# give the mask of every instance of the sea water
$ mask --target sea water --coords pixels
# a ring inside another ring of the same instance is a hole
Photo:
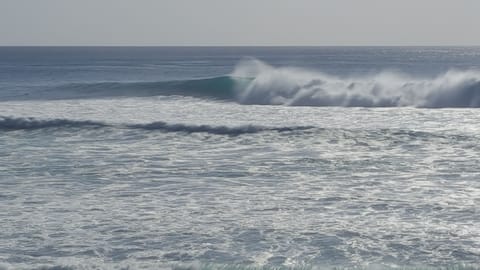
[[[264,268],[323,269],[339,268],[376,269],[408,268],[421,269],[457,268],[478,269],[480,262],[480,48],[449,47],[1,47],[0,52],[0,269],[241,269]]]

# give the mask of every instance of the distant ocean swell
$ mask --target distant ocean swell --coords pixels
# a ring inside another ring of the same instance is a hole
[[[319,72],[289,67],[273,67],[258,60],[246,60],[239,63],[233,72],[228,76],[200,79],[173,81],[145,82],[133,82],[129,83],[119,82],[79,83],[58,86],[41,91],[12,97],[6,97],[2,99],[63,99],[119,97],[166,96],[174,95],[236,102],[242,104],[304,106],[382,107],[402,107],[406,106],[425,108],[473,108],[480,107],[480,71],[470,70],[464,71],[452,70],[433,78],[417,78],[410,75],[387,71],[370,75],[346,77],[334,76]]]

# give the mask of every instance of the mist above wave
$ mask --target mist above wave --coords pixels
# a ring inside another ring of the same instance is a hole
[[[240,62],[232,73],[232,78],[253,78],[245,88],[244,80],[236,90],[236,100],[243,104],[282,105],[295,106],[334,106],[357,107],[391,107],[406,106],[431,108],[450,107],[480,107],[480,71],[468,71],[452,70],[433,78],[419,78],[409,75],[396,72],[390,72],[386,71],[371,75],[344,77],[329,75],[321,72],[289,67],[273,67],[259,60],[251,59]]]

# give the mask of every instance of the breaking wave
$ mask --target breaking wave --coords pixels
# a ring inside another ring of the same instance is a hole
[[[474,108],[480,107],[480,70],[452,70],[432,78],[421,78],[397,72],[390,72],[386,71],[369,75],[353,76],[337,76],[310,70],[288,67],[274,67],[258,60],[251,59],[241,61],[230,75],[211,78],[173,81],[143,82],[110,82],[69,84],[13,97],[2,97],[2,99],[63,99],[119,97],[169,96],[171,95],[228,101],[243,104],[301,106],[333,106],[356,107],[400,107],[405,106],[427,108],[469,107]]]
[[[100,122],[92,121],[61,119],[55,119],[45,120],[33,118],[22,118],[6,117],[0,116],[0,131],[28,130],[32,130],[52,128],[58,129],[73,128],[101,128],[105,127],[131,129],[138,129],[154,131],[169,132],[194,133],[206,133],[210,134],[236,136],[244,134],[248,134],[264,132],[287,132],[300,131],[315,128],[310,126],[278,127],[270,127],[250,125],[238,126],[231,127],[225,126],[196,125],[178,124],[172,124],[160,121],[151,123],[141,124],[109,124]]]
[[[393,107],[404,106],[434,108],[449,107],[480,107],[480,71],[458,71],[452,70],[433,78],[416,78],[412,76],[395,72],[382,72],[378,74],[347,77],[334,76],[319,72],[287,67],[276,68],[257,60],[248,60],[240,63],[232,74],[232,78],[253,78],[245,88],[237,89],[236,101],[243,104],[283,105],[296,106],[335,106],[358,107]]]

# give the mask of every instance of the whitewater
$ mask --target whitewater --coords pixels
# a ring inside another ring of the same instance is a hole
[[[0,269],[366,269],[480,269],[480,132],[480,49],[472,47],[99,47],[1,47],[0,55]]]

